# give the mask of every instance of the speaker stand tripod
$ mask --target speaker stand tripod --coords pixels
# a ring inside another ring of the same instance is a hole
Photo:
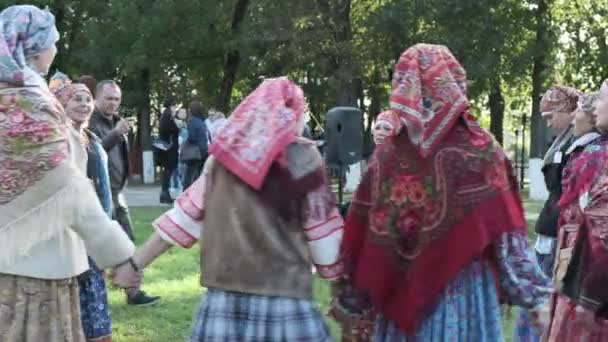
[[[343,173],[344,170],[342,162],[338,162],[338,174],[339,172],[338,181],[338,197],[339,207],[342,208],[343,202],[343,195],[344,190]]]

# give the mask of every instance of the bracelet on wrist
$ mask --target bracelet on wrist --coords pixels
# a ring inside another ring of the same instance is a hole
[[[132,268],[137,272],[140,272],[141,268],[136,264],[132,257],[130,257],[126,260],[116,265],[116,267],[120,267],[128,263],[129,263]]]

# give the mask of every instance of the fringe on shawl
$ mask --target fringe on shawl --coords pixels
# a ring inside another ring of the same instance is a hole
[[[37,206],[28,211],[24,215],[0,228],[0,240],[2,244],[0,251],[0,266],[10,264],[20,257],[27,256],[36,245],[63,234],[59,234],[67,229],[71,229],[77,218],[82,216],[83,208],[91,204],[82,202],[89,197],[93,190],[92,185],[86,177],[76,176],[62,189]]]

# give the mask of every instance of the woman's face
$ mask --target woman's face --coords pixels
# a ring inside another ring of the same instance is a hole
[[[550,114],[546,116],[547,126],[551,128],[556,132],[560,132],[564,130],[571,124],[572,120],[572,113],[563,111],[558,111]]]
[[[384,121],[377,121],[374,127],[373,133],[374,143],[377,145],[385,143],[387,138],[391,136],[393,131],[393,127],[388,122]]]
[[[573,125],[574,123],[573,134],[576,136],[581,136],[589,132],[593,129],[594,125],[592,116],[587,114],[583,110],[577,109],[574,113]]]
[[[187,110],[185,108],[181,108],[177,111],[176,116],[176,118],[180,120],[185,121],[187,120],[188,116]]]
[[[74,94],[71,99],[67,102],[65,110],[67,116],[77,124],[79,125],[89,120],[94,108],[93,100],[92,95],[85,91],[79,91]]]
[[[595,110],[594,114],[596,119],[596,128],[603,132],[608,132],[608,90],[602,90],[596,103]]]
[[[43,75],[49,74],[48,73],[51,65],[57,53],[57,49],[55,45],[52,45],[51,47],[43,51],[39,54],[31,57],[28,60],[30,66],[34,68],[37,72]]]

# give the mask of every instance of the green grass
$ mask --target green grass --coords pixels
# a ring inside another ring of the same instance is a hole
[[[169,342],[186,340],[191,331],[192,319],[201,299],[204,289],[199,286],[199,252],[196,246],[189,250],[174,248],[158,259],[146,270],[144,280],[143,289],[150,294],[162,296],[162,300],[155,306],[142,308],[126,306],[124,292],[114,289],[110,290],[109,298],[112,311],[114,342]],[[167,209],[165,208],[131,208],[138,243],[145,241],[152,231],[150,223]],[[326,312],[330,299],[330,291],[328,285],[323,281],[315,280],[314,286],[315,300],[322,312]],[[527,221],[531,239],[533,238],[533,219],[540,210],[541,204],[534,202],[525,202],[526,210],[529,214]],[[510,340],[518,310],[514,309],[504,318],[504,329],[506,340]],[[339,337],[339,327],[333,322],[328,322],[334,336]]]

